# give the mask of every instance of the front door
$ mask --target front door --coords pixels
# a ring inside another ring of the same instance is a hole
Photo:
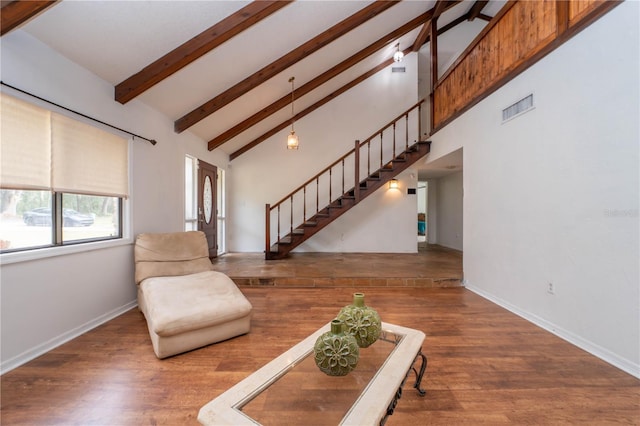
[[[216,192],[217,184],[217,168],[205,162],[198,160],[198,230],[205,233],[209,249],[209,258],[217,257],[217,196]]]

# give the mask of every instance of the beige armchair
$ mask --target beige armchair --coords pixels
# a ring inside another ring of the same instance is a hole
[[[229,277],[213,270],[213,266],[208,257],[208,247],[204,233],[197,231],[184,232],[157,234],[140,234],[136,239],[134,252],[135,262],[135,280],[138,287],[138,305],[146,320],[154,351],[158,358],[164,358],[250,332],[252,306]]]

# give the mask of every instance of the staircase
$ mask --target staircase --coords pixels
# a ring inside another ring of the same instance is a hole
[[[419,114],[424,101],[420,101],[363,142],[356,141],[355,148],[340,158],[274,205],[266,204],[266,233],[265,256],[266,260],[283,259],[295,248],[325,227],[408,168],[430,151],[430,141],[417,141],[410,145],[410,121],[417,125],[417,135],[421,135]],[[397,153],[397,137],[399,132],[404,134],[404,141],[399,148],[401,152]],[[286,235],[281,236],[283,221],[287,226]],[[377,169],[371,173],[372,161],[376,163]],[[360,179],[360,171],[366,172],[366,178]],[[322,198],[325,207],[319,208]],[[334,197],[333,193],[338,191],[339,196]],[[306,213],[311,207],[312,213]],[[345,192],[345,185],[350,186]],[[333,176],[339,174],[338,180]]]

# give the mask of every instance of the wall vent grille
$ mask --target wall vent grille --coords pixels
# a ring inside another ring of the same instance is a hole
[[[533,99],[533,94],[531,94],[506,108],[502,112],[502,121],[503,123],[530,110],[534,108]]]
[[[399,73],[403,73],[407,70],[406,69],[405,67],[392,67],[392,73],[401,72]]]

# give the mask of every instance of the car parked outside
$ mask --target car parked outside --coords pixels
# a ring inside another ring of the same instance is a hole
[[[47,207],[42,207],[28,211],[23,214],[23,220],[26,225],[31,226],[52,226],[52,219],[51,208]],[[68,227],[89,226],[93,225],[95,217],[93,214],[80,213],[72,209],[65,209],[63,211],[63,226]]]

